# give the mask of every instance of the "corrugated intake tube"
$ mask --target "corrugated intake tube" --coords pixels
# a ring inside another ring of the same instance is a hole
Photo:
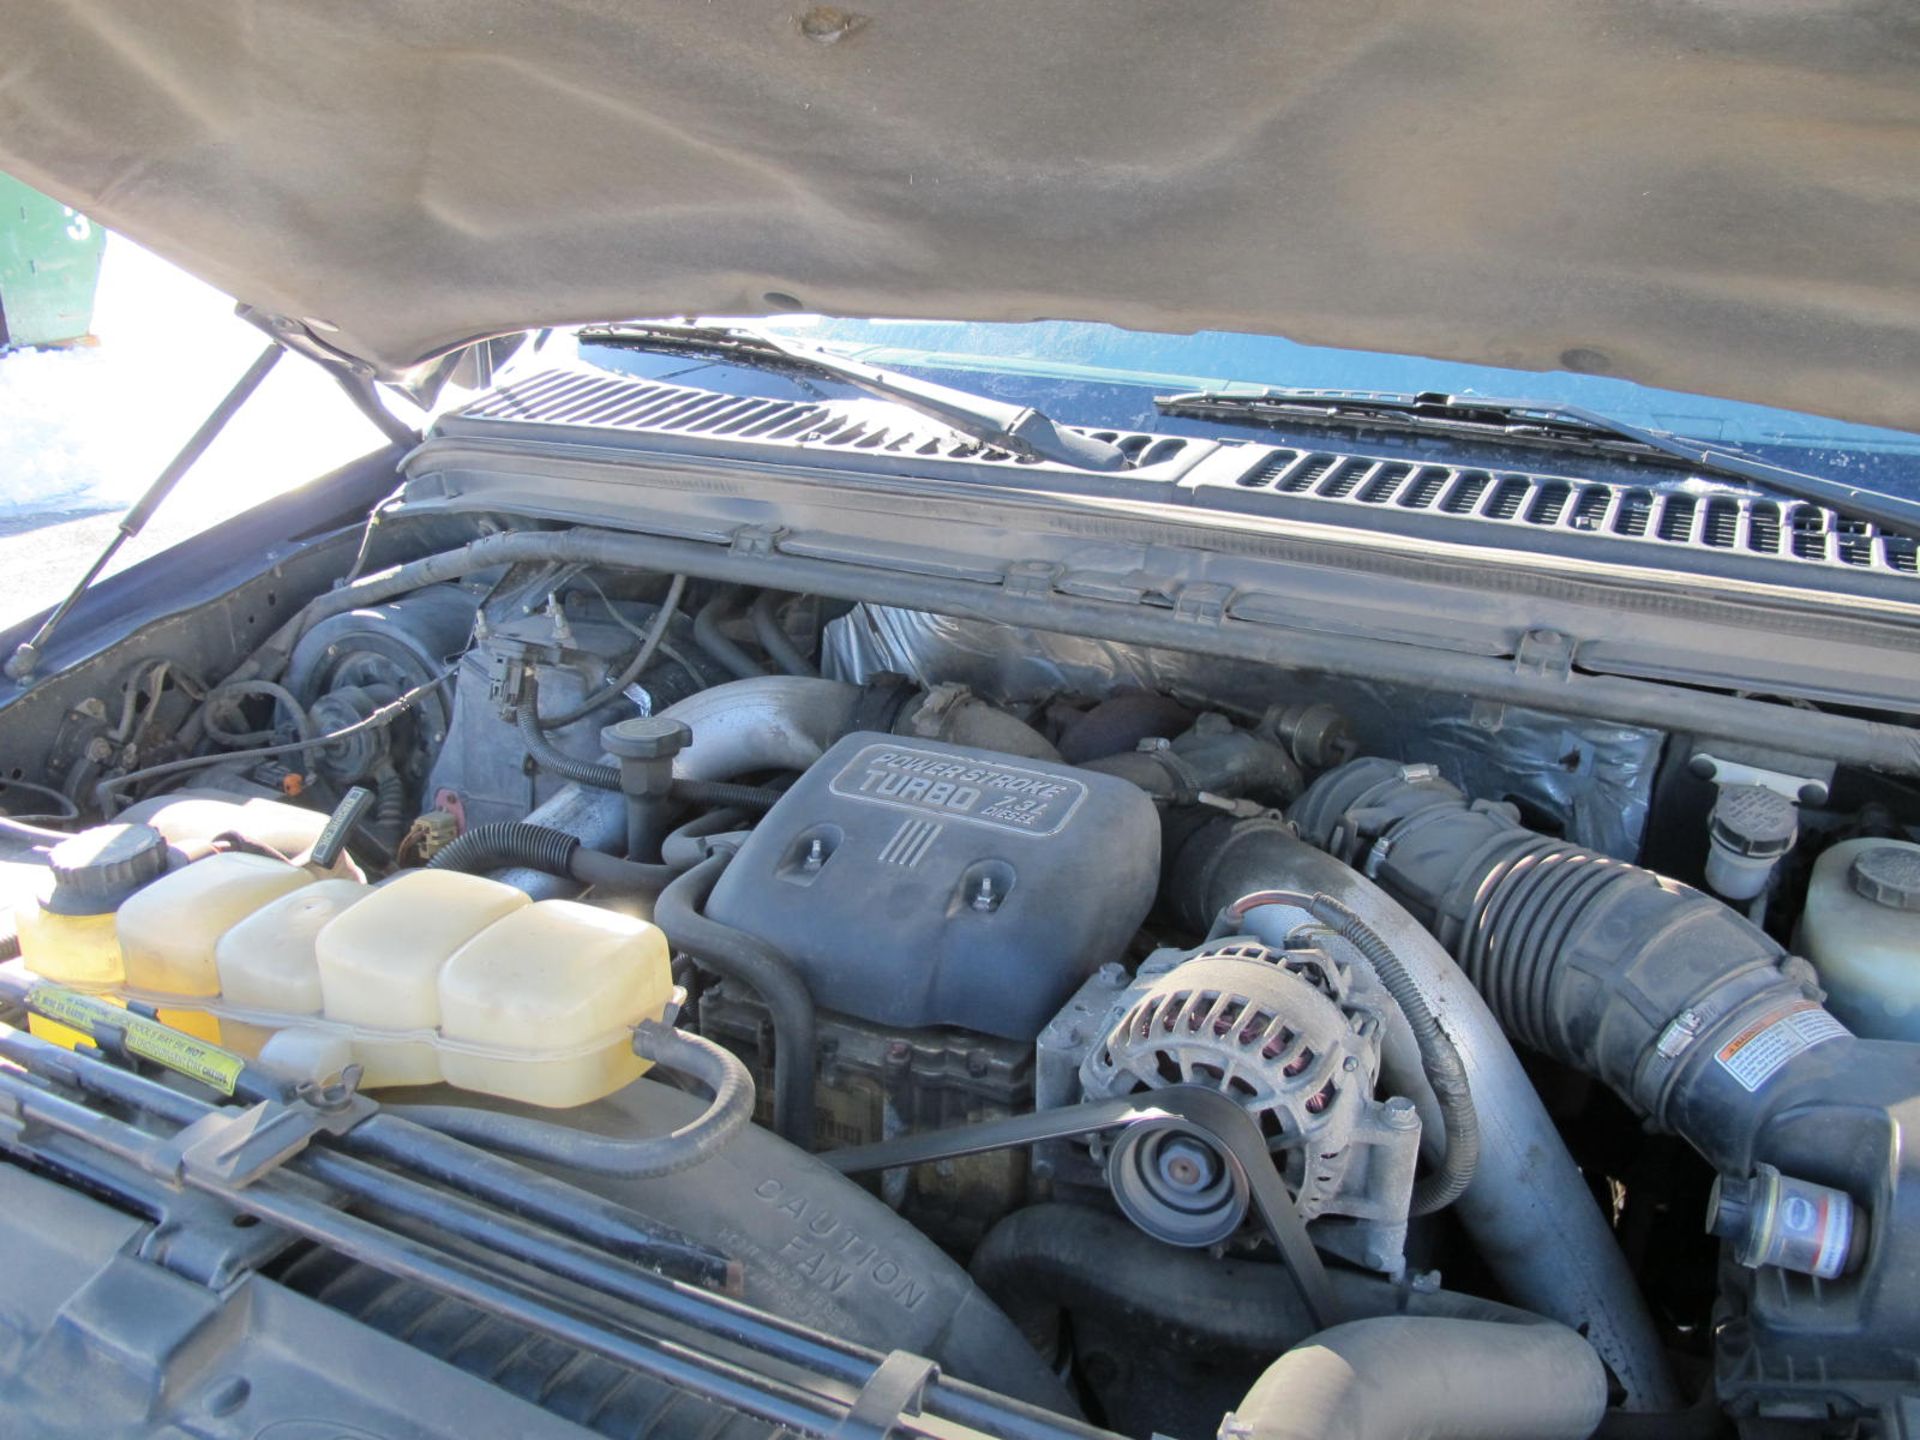
[[[1508,1032],[1528,1045],[1603,1081],[1637,1110],[1686,1139],[1721,1170],[1745,1175],[1787,1083],[1835,1045],[1848,1055],[1851,1084],[1795,1098],[1844,1110],[1866,1107],[1874,1079],[1911,1083],[1912,1057],[1852,1038],[1819,1007],[1812,969],[1733,909],[1712,897],[1643,869],[1528,830],[1508,807],[1477,805],[1427,768],[1364,758],[1325,774],[1309,789],[1292,812],[1304,835],[1349,860],[1368,852],[1370,873],[1453,953]],[[1817,1044],[1789,1050],[1773,1073],[1742,1072],[1718,1058],[1728,1043],[1777,1017],[1791,1017],[1794,1035],[1821,1036]],[[1898,1077],[1878,1077],[1890,1058],[1904,1060]],[[1873,1189],[1871,1173],[1851,1176],[1857,1193]]]
[[[1510,806],[1474,803],[1428,768],[1365,758],[1324,774],[1291,812],[1305,835],[1366,867],[1453,954],[1508,1032],[1540,1052],[1607,1085],[1654,1126],[1684,1138],[1718,1173],[1721,1200],[1712,1217],[1732,1259],[1757,1273],[1749,1285],[1734,1271],[1722,1293],[1738,1300],[1717,1323],[1717,1346],[1734,1354],[1747,1347],[1777,1374],[1787,1367],[1812,1375],[1843,1363],[1848,1373],[1909,1381],[1920,1325],[1911,1279],[1920,1266],[1920,1161],[1911,1140],[1912,1116],[1920,1096],[1920,1045],[1855,1037],[1822,1006],[1815,971],[1728,905],[1672,879],[1527,829]],[[1752,1203],[1778,1183],[1799,1191],[1801,1204]]]

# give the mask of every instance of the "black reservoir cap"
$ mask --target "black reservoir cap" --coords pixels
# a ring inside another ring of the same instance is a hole
[[[47,858],[56,885],[46,907],[55,913],[74,915],[104,914],[112,911],[130,895],[166,872],[169,861],[168,842],[159,831],[145,824],[111,824],[87,829],[54,846]]]

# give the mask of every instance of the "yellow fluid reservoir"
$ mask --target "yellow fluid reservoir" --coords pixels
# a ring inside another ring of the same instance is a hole
[[[221,991],[215,955],[218,940],[232,927],[270,901],[313,882],[309,872],[275,859],[241,852],[217,853],[181,867],[133,894],[119,907],[117,928],[125,965],[126,984],[133,989],[185,997],[214,997]]]
[[[316,1015],[322,1010],[323,998],[316,948],[317,934],[338,915],[372,893],[370,887],[348,880],[328,879],[298,888],[259,908],[228,930],[215,945],[215,956],[220,994],[232,1006],[298,1015]]]
[[[527,893],[489,879],[452,871],[414,870],[389,881],[323,927],[315,943],[326,1018],[383,1030],[432,1030],[440,1024],[438,980],[441,966],[465,943],[489,925],[532,903]]]
[[[479,932],[452,955],[439,974],[442,1074],[453,1085],[542,1106],[565,1107],[588,1103],[635,1080],[649,1067],[632,1052],[632,1026],[662,1016],[673,990],[668,943],[659,928],[644,920],[567,900],[545,900],[525,906]]]
[[[10,894],[24,967],[43,978],[92,990],[124,983],[124,963],[114,909],[139,888],[164,874],[172,859],[164,837],[146,825],[116,824],[91,828],[57,844],[48,852],[47,865],[13,877]],[[35,1015],[28,1024],[36,1036],[71,1048],[86,1037],[68,1027]]]
[[[166,873],[172,858],[163,835],[146,825],[123,823],[92,827],[54,845],[47,855],[47,866],[16,899],[15,914],[25,967],[44,978],[87,987],[113,986],[124,981],[124,962],[115,924],[115,910],[131,896]]]
[[[124,966],[114,913],[91,915],[64,915],[47,910],[39,900],[29,900],[17,906],[14,914],[25,968],[44,978],[85,988],[114,986],[124,982]]]

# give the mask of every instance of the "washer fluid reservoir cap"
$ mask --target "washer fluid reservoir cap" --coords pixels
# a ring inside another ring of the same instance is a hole
[[[158,830],[145,824],[112,824],[88,829],[52,847],[47,859],[56,885],[46,908],[64,914],[101,914],[111,912],[132,893],[164,874],[168,865],[168,842]]]
[[[1866,850],[1855,857],[1849,871],[1849,881],[1854,891],[1864,898],[1890,909],[1920,912],[1920,847],[1891,844]]]

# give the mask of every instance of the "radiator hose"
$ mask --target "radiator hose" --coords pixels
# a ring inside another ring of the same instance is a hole
[[[675,946],[718,975],[751,988],[768,1009],[774,1037],[773,1124],[782,1137],[804,1149],[811,1146],[817,1054],[817,1022],[814,1001],[803,977],[788,956],[761,939],[707,917],[702,910],[732,855],[719,852],[686,871],[664,889],[655,903],[654,919]]]
[[[1193,1346],[1269,1357],[1299,1344],[1315,1332],[1314,1316],[1288,1270],[1270,1261],[1225,1257],[1160,1242],[1117,1214],[1080,1205],[1046,1202],[1019,1209],[996,1224],[976,1248],[968,1266],[973,1278],[1019,1326],[1042,1356],[1053,1356],[1060,1338],[1062,1312],[1092,1312],[1145,1329],[1175,1332]],[[1412,1290],[1378,1276],[1331,1266],[1326,1273],[1341,1316],[1358,1318],[1403,1314],[1516,1322],[1536,1318],[1513,1307],[1452,1290]]]

